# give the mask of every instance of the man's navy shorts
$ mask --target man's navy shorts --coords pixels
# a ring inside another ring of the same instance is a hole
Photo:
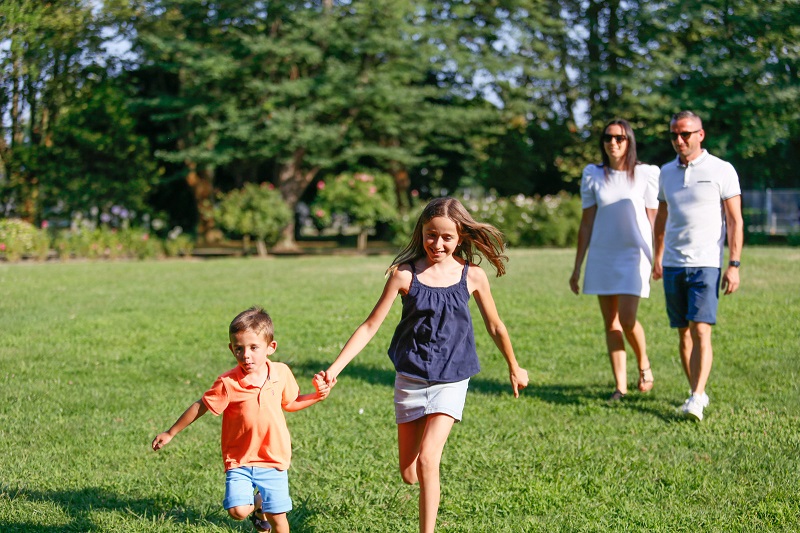
[[[712,325],[716,324],[716,317],[719,298],[720,269],[712,267],[663,267],[663,281],[667,311],[671,328],[683,328],[688,327],[690,321],[705,323]]]

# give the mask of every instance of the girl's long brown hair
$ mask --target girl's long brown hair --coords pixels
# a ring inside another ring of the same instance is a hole
[[[494,267],[498,277],[505,274],[505,263],[508,259],[504,252],[505,248],[504,237],[501,231],[489,224],[477,222],[457,199],[449,197],[442,197],[431,200],[424,209],[419,218],[414,229],[411,241],[394,259],[386,273],[391,273],[401,264],[415,261],[426,256],[422,235],[423,226],[435,217],[446,217],[453,221],[456,225],[461,242],[454,255],[472,263],[480,264],[481,258],[485,257]]]

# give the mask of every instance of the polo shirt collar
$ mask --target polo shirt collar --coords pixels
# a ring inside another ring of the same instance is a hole
[[[699,165],[707,158],[709,154],[706,149],[702,149],[701,155],[696,158],[685,165],[682,163],[679,156],[676,159],[678,167],[685,168]]]
[[[256,384],[252,382],[248,374],[247,375],[241,367],[242,366],[236,365],[236,378],[239,384],[243,387],[251,387],[262,388],[261,384]],[[265,382],[263,386],[266,386],[270,384],[270,382],[274,380],[274,376],[272,374],[271,361],[267,360],[266,365],[267,363],[268,374]]]

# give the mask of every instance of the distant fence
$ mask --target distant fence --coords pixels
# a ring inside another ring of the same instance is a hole
[[[800,233],[800,189],[768,189],[764,190],[743,190],[743,212],[746,232],[751,233],[761,233],[771,235],[786,235]]]

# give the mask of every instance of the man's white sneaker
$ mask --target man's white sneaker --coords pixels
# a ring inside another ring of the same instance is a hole
[[[702,422],[704,409],[708,404],[708,398],[705,394],[701,395],[692,394],[685,403],[682,409],[683,413],[688,417]]]
[[[689,398],[687,398],[679,408],[680,412],[684,414],[686,413],[686,409],[691,399],[691,392]]]
[[[708,407],[710,400],[707,394],[705,392],[701,395],[701,399],[703,407]]]
[[[690,390],[690,395],[683,403],[679,409],[682,413],[686,414],[686,409],[691,399],[694,394]],[[706,393],[704,392],[700,397],[701,404],[704,408],[708,406],[710,402],[710,399]]]

